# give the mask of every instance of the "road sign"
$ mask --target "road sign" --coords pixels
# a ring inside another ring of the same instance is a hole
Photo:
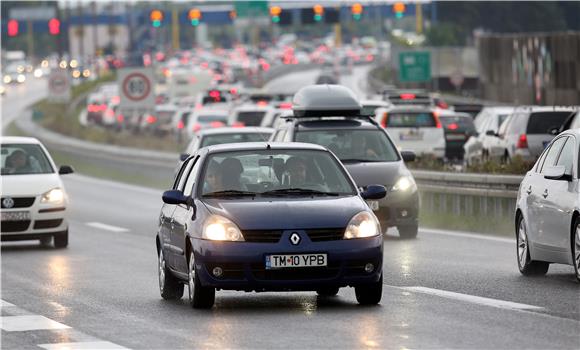
[[[426,82],[431,80],[431,68],[430,53],[426,51],[408,51],[408,52],[399,52],[399,78],[400,82]]]
[[[70,81],[69,74],[66,70],[58,69],[52,69],[48,79],[49,89],[49,100],[55,102],[69,102],[71,95],[71,86]]]
[[[125,68],[120,70],[119,69],[118,79],[119,89],[121,97],[120,102],[120,107],[123,109],[151,109],[155,107],[154,81],[153,77],[154,77],[153,71],[149,68]]]
[[[236,1],[234,3],[236,14],[238,19],[245,18],[251,18],[263,16],[269,16],[269,10],[268,1]]]

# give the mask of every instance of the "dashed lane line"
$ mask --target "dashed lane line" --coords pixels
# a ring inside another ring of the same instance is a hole
[[[90,226],[96,228],[113,232],[117,232],[119,233],[124,232],[128,232],[131,230],[124,228],[120,227],[106,224],[98,222],[90,222],[85,225]]]
[[[97,342],[75,342],[67,343],[45,344],[39,344],[38,346],[45,349],[50,350],[107,350],[128,349],[126,348],[110,342],[104,341],[99,341]]]

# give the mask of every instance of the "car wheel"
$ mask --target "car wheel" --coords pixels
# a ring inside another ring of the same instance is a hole
[[[531,260],[529,249],[529,242],[527,232],[526,233],[525,221],[523,217],[520,217],[518,226],[517,237],[517,255],[518,265],[520,272],[524,275],[529,276],[538,275],[542,275],[546,274],[549,268],[549,263],[541,261],[537,261]]]
[[[183,295],[184,286],[176,277],[172,275],[167,266],[163,251],[164,250],[160,249],[158,259],[158,273],[159,285],[160,293],[163,299],[168,300],[176,300],[180,299]]]
[[[417,237],[418,231],[418,225],[408,225],[404,226],[398,226],[397,229],[398,229],[400,238],[405,239],[412,239]]]
[[[65,231],[61,233],[53,235],[54,239],[54,244],[55,248],[66,248],[68,245],[68,230]]]
[[[317,293],[318,295],[324,297],[330,297],[335,296],[337,295],[339,291],[339,287],[327,287],[319,289],[318,288]]]
[[[194,255],[192,251],[190,254],[188,266],[188,275],[189,297],[189,302],[191,307],[197,309],[208,309],[212,307],[215,301],[215,288],[207,287],[203,287],[200,282],[198,277],[196,279]]]
[[[379,281],[369,284],[362,285],[355,287],[356,298],[359,304],[364,305],[375,305],[379,303],[381,299],[382,295],[383,278],[381,273]]]
[[[580,218],[576,218],[574,225],[574,235],[572,245],[572,250],[574,267],[577,280],[580,281]]]

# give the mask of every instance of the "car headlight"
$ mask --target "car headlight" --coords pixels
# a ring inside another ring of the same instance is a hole
[[[26,76],[22,74],[19,74],[17,77],[17,81],[20,83],[22,83],[26,80]]]
[[[38,69],[35,69],[33,74],[34,76],[34,77],[38,78],[42,77],[43,73],[41,69],[40,68],[36,68]]]
[[[224,217],[217,215],[212,215],[205,223],[203,229],[202,238],[210,240],[219,241],[244,241],[243,235],[235,223],[228,219]]]
[[[12,77],[9,75],[5,75],[3,78],[3,82],[7,84],[8,84],[12,81]]]
[[[410,190],[417,186],[412,176],[403,176],[398,179],[392,189],[393,191],[398,192],[405,192]]]
[[[344,235],[344,239],[348,239],[361,238],[371,237],[379,235],[379,225],[375,217],[370,213],[366,211],[362,211],[355,215],[350,221],[345,231]]]
[[[61,188],[55,188],[45,193],[41,196],[41,203],[59,203],[63,201],[64,199],[64,192]]]

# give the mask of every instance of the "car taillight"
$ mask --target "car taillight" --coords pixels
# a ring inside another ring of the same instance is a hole
[[[458,125],[456,123],[452,123],[448,125],[447,124],[447,129],[452,130],[456,130],[458,129]]]
[[[222,122],[218,121],[214,121],[210,123],[210,127],[213,128],[217,128],[225,126],[226,125]]]
[[[521,134],[519,137],[516,147],[519,149],[526,148],[528,148],[527,135],[525,134]]]
[[[384,128],[386,128],[387,124],[388,114],[386,111],[383,115],[382,122],[381,121],[381,126]]]
[[[403,93],[405,94],[400,94],[400,99],[403,100],[412,100],[416,98],[416,95],[411,93]]]
[[[193,126],[193,131],[196,132],[200,130],[201,130],[201,124],[197,123],[196,122]]]
[[[260,106],[267,106],[268,102],[264,100],[261,100],[257,102],[257,105]]]
[[[156,122],[157,120],[157,118],[156,117],[152,115],[148,115],[146,119],[146,121],[148,124],[152,124]]]
[[[183,129],[184,127],[184,122],[181,120],[180,120],[177,125],[178,130],[179,129]]]
[[[93,104],[91,104],[87,106],[88,113],[89,112],[96,112],[97,110],[97,106]]]
[[[117,120],[120,124],[121,123],[124,121],[124,115],[122,114],[118,114],[117,116]]]
[[[232,127],[245,127],[245,124],[241,122],[237,122],[233,123]]]
[[[284,103],[280,103],[279,108],[280,109],[292,109],[292,103],[290,102],[282,102]]]
[[[448,109],[449,107],[447,103],[441,100],[440,100],[436,103],[437,107],[444,109]]]

